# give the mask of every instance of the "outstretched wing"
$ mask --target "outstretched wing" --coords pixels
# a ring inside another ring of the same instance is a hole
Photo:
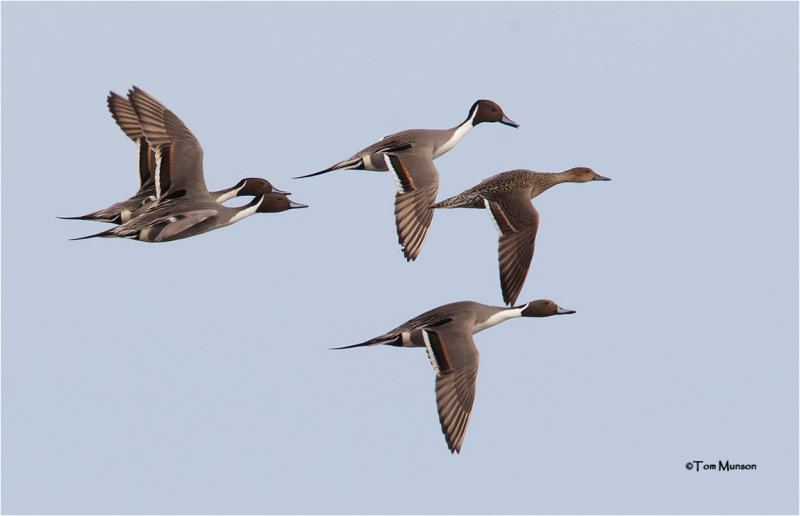
[[[479,353],[474,343],[468,322],[461,320],[457,320],[436,328],[423,330],[423,336],[430,360],[436,372],[436,400],[441,427],[451,453],[460,452],[469,420],[475,396],[477,374],[479,362]]]
[[[137,144],[137,156],[139,185],[140,193],[145,188],[152,186],[155,169],[155,156],[143,133],[138,121],[134,108],[128,99],[111,91],[107,98],[107,104],[112,116],[118,125],[127,136]]]
[[[186,195],[208,195],[203,173],[203,150],[198,140],[178,117],[157,100],[139,88],[135,86],[129,91],[129,98],[135,110],[141,128],[150,145],[155,148],[157,164],[155,178],[158,198],[181,192]]]
[[[395,212],[398,240],[408,261],[416,260],[424,242],[432,220],[433,212],[429,207],[434,205],[439,183],[438,173],[433,163],[431,154],[424,149],[414,148],[397,153],[384,155],[386,163],[397,183],[397,190],[395,202]]]
[[[530,201],[525,192],[517,190],[489,198],[484,197],[484,204],[499,232],[498,255],[501,285],[504,302],[508,305],[514,304],[524,284],[530,265],[534,251],[535,242],[539,221],[539,214]]]

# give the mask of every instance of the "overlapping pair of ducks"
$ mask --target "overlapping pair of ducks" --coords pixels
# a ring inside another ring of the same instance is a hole
[[[396,181],[395,214],[398,239],[407,260],[412,261],[418,257],[430,226],[435,208],[486,208],[499,233],[499,261],[501,288],[504,302],[513,306],[522,288],[532,259],[540,215],[529,201],[553,186],[566,182],[609,181],[589,168],[579,167],[554,174],[521,169],[502,172],[457,195],[436,203],[439,179],[433,160],[452,149],[474,126],[484,122],[497,122],[516,128],[520,126],[506,116],[500,106],[489,100],[479,100],[472,105],[466,119],[454,128],[442,130],[407,130],[388,136],[324,170],[299,177],[310,177],[337,170],[390,171]],[[304,206],[289,201],[284,192],[274,190],[267,180],[249,178],[226,190],[211,193],[206,190],[202,174],[202,150],[196,139],[177,117],[140,89],[133,87],[127,100],[112,93],[109,97],[109,108],[120,126],[139,146],[140,191],[132,198],[107,209],[77,218],[122,223],[119,227],[91,236],[120,236],[152,241],[164,241],[187,237],[227,225],[257,211],[279,211]],[[496,307],[470,301],[457,302],[441,306],[417,316],[385,334],[362,343],[335,349],[342,349],[383,344],[406,347],[425,347],[436,373],[436,396],[440,423],[450,452],[460,452],[474,400],[479,357],[472,335],[509,319],[517,317],[545,317],[576,312],[560,307],[551,300],[543,299],[512,307]],[[257,195],[251,203],[241,208],[227,208],[219,203],[238,195]],[[188,205],[178,201],[190,191],[202,199],[202,208],[194,197]],[[154,157],[148,160],[148,144],[156,149]]]
[[[203,150],[198,140],[178,117],[157,100],[134,85],[126,98],[111,91],[107,99],[110,111],[123,132],[137,144],[139,189],[134,196],[111,206],[73,219],[88,220],[120,224],[116,227],[75,240],[97,237],[118,237],[150,242],[163,242],[186,238],[229,225],[255,213],[277,212],[308,206],[290,201],[288,193],[276,189],[264,178],[248,178],[225,190],[209,192],[206,186],[203,171]],[[238,196],[255,196],[251,202],[241,207],[228,207],[221,203]]]

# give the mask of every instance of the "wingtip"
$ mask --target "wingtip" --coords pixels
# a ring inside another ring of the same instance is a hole
[[[402,251],[404,256],[407,261],[407,262],[411,262],[415,261],[418,257],[419,253],[419,250],[413,251],[409,251],[406,247],[402,247]]]
[[[518,293],[514,295],[507,295],[505,291],[503,291],[503,299],[504,303],[508,306],[514,306],[518,297],[519,293]]]
[[[107,106],[109,110],[113,113],[113,103],[115,99],[118,99],[127,100],[126,98],[120,95],[115,92],[110,90],[108,95],[107,98]]]

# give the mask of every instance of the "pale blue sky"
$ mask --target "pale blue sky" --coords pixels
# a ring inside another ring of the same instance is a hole
[[[2,512],[11,513],[794,513],[798,512],[798,8],[796,3],[115,3],[2,3]],[[443,199],[499,172],[520,167],[550,172],[588,165],[613,182],[559,185],[535,200],[541,222],[533,264],[519,302],[550,297],[577,314],[541,320],[513,320],[475,336],[482,356],[475,405],[461,455],[451,456],[438,427],[432,369],[422,349],[327,350],[369,339],[434,306],[465,299],[500,305],[495,228],[482,210],[438,211],[418,262],[406,263],[396,242],[393,214],[394,181],[387,174],[343,171],[301,181],[289,178],[326,167],[387,134],[407,128],[447,128],[459,123],[477,98],[494,99],[521,128],[482,124],[437,163]],[[131,195],[136,189],[134,148],[106,112],[105,96],[137,84],[183,118],[205,148],[206,182],[216,190],[247,176],[264,176],[311,208],[252,217],[226,229],[163,245],[117,240],[68,241],[108,226],[54,218],[96,210]],[[686,461],[757,463],[756,472],[688,472]]]

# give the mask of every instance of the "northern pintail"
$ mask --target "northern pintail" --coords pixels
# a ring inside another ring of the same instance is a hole
[[[86,220],[119,224],[129,221],[133,216],[143,213],[150,204],[156,201],[155,171],[156,167],[155,154],[146,139],[139,124],[134,108],[128,99],[112,91],[107,98],[107,104],[112,116],[122,130],[137,146],[137,157],[139,188],[134,196],[105,208],[78,217],[57,217],[69,220]],[[268,187],[267,191],[289,195],[290,193],[276,189],[265,178],[245,178],[231,188],[210,192],[211,196],[221,203],[238,196],[257,195]]]
[[[155,151],[157,164],[154,181],[156,185],[158,201],[124,224],[96,234],[76,239],[96,237],[115,237],[128,238],[151,242],[162,242],[185,238],[226,226],[255,213],[277,212],[307,206],[291,201],[286,195],[273,192],[268,181],[249,183],[245,180],[238,192],[246,189],[258,196],[245,206],[237,207],[227,207],[218,202],[206,188],[203,173],[203,150],[198,140],[177,116],[144,91],[134,86],[129,95],[143,133]]]
[[[544,317],[561,314],[572,314],[576,311],[562,308],[550,300],[539,300],[515,307],[496,307],[470,301],[464,301],[444,305],[424,313],[404,323],[391,331],[362,343],[333,349],[345,349],[363,346],[386,345],[405,347],[425,347],[436,374],[435,388],[439,418],[442,430],[451,453],[459,453],[463,442],[475,395],[479,356],[472,335],[515,317]]]
[[[457,195],[435,204],[433,208],[486,208],[495,224],[499,234],[498,254],[501,285],[504,302],[510,306],[515,302],[524,284],[533,255],[536,235],[539,223],[539,213],[529,201],[556,184],[567,182],[582,183],[592,181],[607,181],[611,179],[595,173],[591,168],[578,167],[559,173],[547,173],[521,169],[504,172],[483,180],[477,185]]]
[[[488,100],[478,100],[471,107],[467,118],[461,124],[446,130],[420,129],[405,130],[385,137],[380,141],[363,149],[352,156],[321,171],[299,177],[310,177],[336,170],[358,169],[376,171],[391,171],[397,183],[397,191],[395,201],[395,214],[398,239],[407,261],[416,260],[431,224],[432,214],[428,208],[435,200],[439,184],[439,175],[432,161],[454,147],[471,128],[483,122],[498,122],[515,128],[520,126],[507,117],[495,102]]]

